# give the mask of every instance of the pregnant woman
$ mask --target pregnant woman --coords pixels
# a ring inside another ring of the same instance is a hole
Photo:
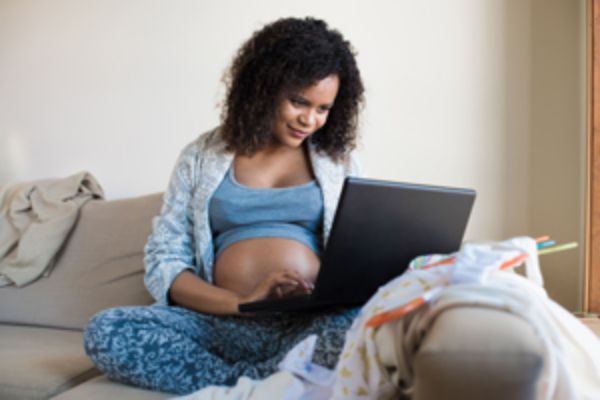
[[[253,34],[237,53],[226,76],[227,91],[219,127],[204,134],[184,148],[175,165],[160,214],[154,221],[153,230],[145,249],[145,284],[157,303],[151,306],[121,307],[103,311],[94,316],[86,327],[84,341],[86,352],[100,370],[112,379],[150,389],[183,394],[211,385],[232,385],[242,376],[259,379],[273,373],[286,352],[310,333],[319,336],[313,362],[333,368],[343,345],[345,333],[357,313],[357,309],[345,309],[309,314],[239,315],[238,305],[243,302],[308,293],[312,290],[320,265],[320,255],[327,241],[344,177],[359,174],[353,150],[356,142],[358,113],[363,101],[363,87],[351,45],[321,20],[288,18],[275,21]]]

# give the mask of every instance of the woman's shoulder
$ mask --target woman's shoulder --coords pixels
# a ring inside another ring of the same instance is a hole
[[[203,155],[208,152],[219,152],[225,150],[225,143],[220,134],[220,126],[216,127],[202,133],[192,141],[185,146],[181,152],[182,156],[187,157],[196,157],[199,155]]]
[[[340,189],[345,177],[350,176],[355,176],[359,177],[364,175],[362,165],[359,159],[360,158],[355,149],[337,158],[332,158],[327,154],[312,147],[311,150],[311,159],[314,172],[324,191],[330,191],[334,189],[336,191]],[[337,199],[337,195],[332,197]]]
[[[220,128],[221,127],[217,126],[200,134],[191,142],[186,146],[186,149],[195,149],[199,151],[207,149],[213,148],[224,143],[221,137],[220,132]]]
[[[362,159],[359,150],[355,149],[347,154],[345,162],[345,168],[347,172],[347,175],[360,176],[364,176],[364,169]]]
[[[336,158],[333,158],[323,152],[318,151],[314,148],[312,149],[313,156],[317,161],[318,164],[322,164],[323,168],[331,168],[341,170],[344,176],[350,175],[357,176],[363,175],[363,166],[360,153],[357,149],[353,149],[342,155]]]

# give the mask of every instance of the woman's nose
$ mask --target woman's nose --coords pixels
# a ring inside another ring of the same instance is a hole
[[[300,114],[299,119],[302,124],[306,126],[310,126],[314,124],[316,120],[316,116],[312,110],[307,110],[307,111]]]

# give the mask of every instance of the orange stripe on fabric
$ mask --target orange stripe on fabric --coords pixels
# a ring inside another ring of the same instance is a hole
[[[425,304],[425,300],[423,297],[419,297],[399,307],[380,314],[375,315],[368,320],[366,324],[367,327],[377,327],[389,321],[396,319],[405,315]]]

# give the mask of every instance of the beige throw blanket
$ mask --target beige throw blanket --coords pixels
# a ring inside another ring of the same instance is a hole
[[[22,287],[36,280],[41,276],[50,272],[53,259],[76,222],[80,207],[92,198],[103,198],[104,192],[94,177],[89,172],[81,172],[66,178],[38,180],[38,181],[0,186],[0,286],[14,285]]]

